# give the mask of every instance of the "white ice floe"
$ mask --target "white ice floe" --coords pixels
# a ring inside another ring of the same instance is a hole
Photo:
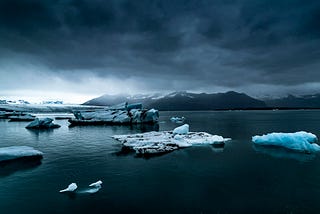
[[[58,128],[61,126],[57,124],[55,124],[53,123],[53,119],[49,118],[45,118],[41,119],[37,118],[25,127],[28,129],[47,129]]]
[[[27,146],[12,146],[10,147],[6,147],[0,148],[0,161],[7,161],[22,158],[26,158],[37,157],[41,158],[43,155],[43,153],[31,147]]]
[[[170,120],[171,122],[178,123],[183,123],[185,121],[185,117],[171,117]]]
[[[116,135],[112,137],[121,142],[125,149],[130,149],[134,150],[137,154],[141,155],[152,154],[158,154],[165,153],[182,148],[189,147],[194,145],[211,144],[224,144],[224,142],[230,140],[230,138],[223,138],[222,136],[214,135],[204,132],[189,132],[189,125],[186,124],[176,128],[176,132],[171,131],[155,132],[149,132],[140,134],[126,135]]]
[[[187,134],[189,131],[189,126],[188,124],[184,124],[184,125],[178,127],[173,130],[173,134],[181,134],[179,135]]]
[[[317,143],[316,145],[317,140],[317,136],[311,133],[310,133],[303,131],[299,131],[301,132],[289,133],[272,133],[260,136],[254,136],[253,135],[252,140],[255,144],[260,145],[280,146],[289,149],[297,151],[310,153],[311,152],[316,152],[320,151],[320,147]]]
[[[96,182],[89,185],[91,187],[97,187],[102,185],[102,181],[100,180]]]
[[[67,192],[72,192],[76,190],[77,188],[77,184],[75,183],[71,183],[67,188],[59,191],[60,193]]]

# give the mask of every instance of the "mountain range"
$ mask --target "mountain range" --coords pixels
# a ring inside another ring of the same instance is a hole
[[[249,96],[243,93],[231,91],[224,93],[214,93],[210,94],[206,93],[191,93],[183,91],[179,92],[175,92],[164,95],[159,94],[141,95],[136,95],[132,96],[126,95],[104,95],[88,101],[83,104],[88,105],[106,106],[115,105],[123,102],[134,103],[142,103],[145,108],[155,108],[161,110],[205,110],[250,109],[272,109],[276,108],[281,109],[312,108],[320,108],[320,94],[300,96],[289,95],[286,97],[281,98],[260,100]]]

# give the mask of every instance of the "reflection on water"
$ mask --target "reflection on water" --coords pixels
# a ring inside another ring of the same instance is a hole
[[[141,132],[159,131],[159,123],[154,123],[156,124],[141,124],[123,125],[117,125],[119,124],[113,125],[83,125],[79,126],[75,125],[69,125],[70,130],[71,129],[85,127],[107,127],[113,129],[124,128]]]
[[[39,140],[39,136],[41,135],[45,135],[48,136],[53,134],[54,133],[54,129],[27,129],[28,132],[32,134],[32,135],[36,137],[37,140]]]
[[[226,144],[212,144],[211,147],[212,151],[219,153],[222,153],[224,151],[225,145]]]
[[[18,171],[25,171],[33,169],[40,165],[41,165],[41,158],[37,157],[38,158],[24,158],[13,160],[8,161],[0,162],[0,177],[5,177],[10,175]]]
[[[275,158],[279,158],[290,159],[296,160],[302,162],[308,162],[313,160],[317,156],[314,154],[308,154],[300,152],[289,150],[285,148],[273,146],[265,146],[257,145],[253,144],[253,148],[256,152],[264,154],[271,156]]]

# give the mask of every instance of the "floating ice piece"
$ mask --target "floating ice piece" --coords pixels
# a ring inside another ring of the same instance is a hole
[[[185,117],[171,117],[170,120],[172,122],[179,123],[183,123],[185,121]]]
[[[77,191],[77,193],[84,194],[93,194],[99,191],[102,187],[101,184],[102,186],[102,181],[100,180],[96,182],[89,185],[89,188],[87,188],[83,190]]]
[[[71,183],[67,188],[59,191],[60,193],[67,192],[72,192],[76,190],[77,188],[77,184],[75,183]]]
[[[187,134],[189,131],[189,126],[188,124],[184,124],[184,125],[177,127],[173,130],[173,134],[181,134],[179,135]]]
[[[316,145],[317,140],[317,136],[311,133],[310,133],[303,131],[299,131],[301,132],[289,133],[272,133],[260,136],[254,136],[253,135],[252,140],[255,144],[262,145],[279,146],[296,151],[304,152],[309,153],[316,152],[320,151],[320,147],[317,143]]]
[[[94,187],[101,186],[102,185],[102,181],[100,180],[96,182],[89,185],[90,187]]]
[[[117,124],[129,124],[153,123],[157,123],[159,118],[159,114],[158,110],[152,109],[148,110],[144,109],[132,109],[128,110],[102,110],[86,112],[84,111],[75,111],[74,113],[75,119],[68,120],[73,125],[99,125],[110,124],[108,125]]]
[[[7,117],[10,119],[9,122],[16,121],[33,121],[36,117],[30,114],[23,114],[19,115],[16,115]]]
[[[181,134],[173,133],[172,131],[154,132],[149,132],[140,134],[126,135],[116,135],[112,137],[121,142],[124,149],[134,150],[138,155],[148,155],[166,153],[179,149],[189,147],[194,145],[211,144],[222,144],[231,139],[227,138],[223,138],[222,136],[214,135],[204,132],[188,132],[189,126],[186,124],[182,126]]]
[[[35,120],[30,123],[30,124],[25,127],[28,129],[46,129],[59,128],[60,126],[61,125],[55,124],[53,123],[53,119],[49,118],[40,119],[36,118]]]
[[[43,153],[31,147],[27,146],[12,146],[10,147],[6,147],[0,148],[0,161],[6,161],[23,158],[42,158],[43,154]]]

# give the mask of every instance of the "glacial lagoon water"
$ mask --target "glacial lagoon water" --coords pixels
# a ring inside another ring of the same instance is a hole
[[[307,154],[295,153],[277,148],[255,147],[251,141],[251,136],[274,132],[292,132],[304,130],[320,136],[320,111],[229,111],[195,112],[160,112],[160,120],[159,127],[92,126],[69,128],[67,120],[56,120],[62,127],[51,131],[33,131],[25,129],[27,122],[10,122],[0,119],[0,146],[26,145],[44,152],[44,158],[39,162],[17,162],[0,166],[0,214],[33,213],[318,213],[320,209],[320,154]],[[192,131],[204,131],[234,139],[221,148],[210,146],[196,146],[180,150],[164,155],[147,159],[134,157],[134,154],[120,154],[121,145],[111,138],[111,135],[137,133],[154,129],[171,130],[178,125],[169,121],[171,116],[184,116]],[[77,182],[79,190],[98,180],[103,180],[102,189],[94,194],[62,194],[58,191],[63,189],[73,182]],[[41,117],[57,115],[38,115]]]

